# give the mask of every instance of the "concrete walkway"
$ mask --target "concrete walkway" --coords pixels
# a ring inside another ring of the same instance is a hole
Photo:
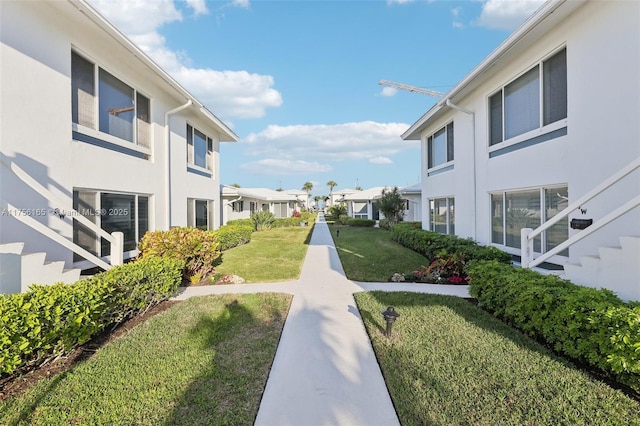
[[[320,215],[314,229],[300,277],[296,282],[189,287],[181,290],[178,300],[208,294],[273,292],[288,293],[294,296],[256,419],[255,425],[282,426],[347,425],[351,426],[400,425],[361,318],[353,298],[353,293],[372,290],[425,292],[468,297],[468,286],[462,286],[386,283],[361,283],[350,281],[346,277],[324,218]]]

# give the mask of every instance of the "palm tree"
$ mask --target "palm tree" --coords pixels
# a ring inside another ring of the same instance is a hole
[[[332,191],[334,187],[338,186],[338,185],[335,181],[331,180],[326,183],[326,184],[330,189],[329,199],[331,199]]]
[[[302,186],[302,190],[306,191],[308,196],[313,188],[313,184],[310,182],[304,182],[306,183]]]

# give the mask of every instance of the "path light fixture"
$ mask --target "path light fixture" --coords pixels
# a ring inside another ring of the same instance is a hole
[[[386,310],[382,312],[381,312],[386,322],[386,329],[385,336],[390,337],[392,328],[392,324],[395,322],[396,318],[400,316],[400,314],[396,312],[394,307],[392,306],[388,306]]]

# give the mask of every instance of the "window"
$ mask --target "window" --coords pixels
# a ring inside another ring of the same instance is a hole
[[[188,199],[187,202],[187,226],[207,230],[213,229],[213,221],[210,219],[213,212],[212,205],[212,201],[208,200]]]
[[[148,148],[150,147],[150,103],[149,99],[105,70],[96,65],[72,51],[71,83],[72,89],[72,120],[75,124],[96,130],[123,140]],[[96,115],[96,97],[98,110]]]
[[[354,218],[368,219],[368,203],[366,202],[353,202],[353,214]]]
[[[202,132],[187,124],[187,155],[188,163],[208,170],[212,170],[213,141]]]
[[[429,230],[435,232],[446,234],[455,235],[455,198],[438,198],[438,199],[429,199],[430,212],[429,219]]]
[[[273,204],[273,208],[274,216],[277,218],[287,218],[288,216],[288,203],[284,202],[285,203],[275,203]]]
[[[432,168],[454,160],[454,143],[453,122],[452,122],[427,138],[428,168]]]
[[[496,144],[563,119],[567,118],[567,83],[566,50],[565,48],[548,59],[535,66],[491,96],[489,100],[489,145]]]
[[[236,201],[232,202],[232,211],[235,212],[242,212],[244,209],[243,201],[241,199],[240,201]]]
[[[124,233],[124,252],[131,251],[137,249],[138,243],[142,237],[149,229],[149,199],[146,195],[114,193],[86,190],[73,190],[73,208],[80,214],[109,233],[118,231]],[[110,243],[105,239],[100,238],[90,229],[74,220],[73,225],[73,238],[74,242],[88,251],[98,256],[106,256],[110,254]],[[81,256],[75,255],[74,260],[83,260]]]
[[[257,211],[258,207],[258,206],[257,202],[251,202],[249,203],[250,211],[250,215],[252,215]]]
[[[520,229],[525,228],[536,228],[553,217],[567,206],[568,200],[568,188],[564,186],[528,190],[503,192],[491,194],[492,222],[492,243],[503,245],[517,249],[521,249],[520,238]],[[548,251],[565,241],[568,237],[568,219],[565,218],[546,231],[539,237],[534,239],[534,251],[539,253]],[[568,256],[568,250],[564,250],[560,255]]]

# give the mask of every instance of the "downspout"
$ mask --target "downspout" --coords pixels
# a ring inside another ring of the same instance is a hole
[[[472,123],[472,134],[473,156],[473,164],[472,168],[473,180],[473,206],[471,212],[473,216],[472,229],[473,240],[477,241],[477,218],[476,214],[477,198],[477,189],[476,166],[476,146],[475,123],[475,113],[472,111],[461,107],[452,103],[448,97],[446,100],[446,105],[451,108],[457,110],[466,114],[471,115]]]
[[[171,226],[171,180],[170,139],[169,116],[174,114],[192,105],[192,101],[190,98],[185,104],[166,112],[164,116],[165,138],[165,165],[166,169],[165,180],[165,192],[166,200],[165,204],[166,230],[168,230]]]

